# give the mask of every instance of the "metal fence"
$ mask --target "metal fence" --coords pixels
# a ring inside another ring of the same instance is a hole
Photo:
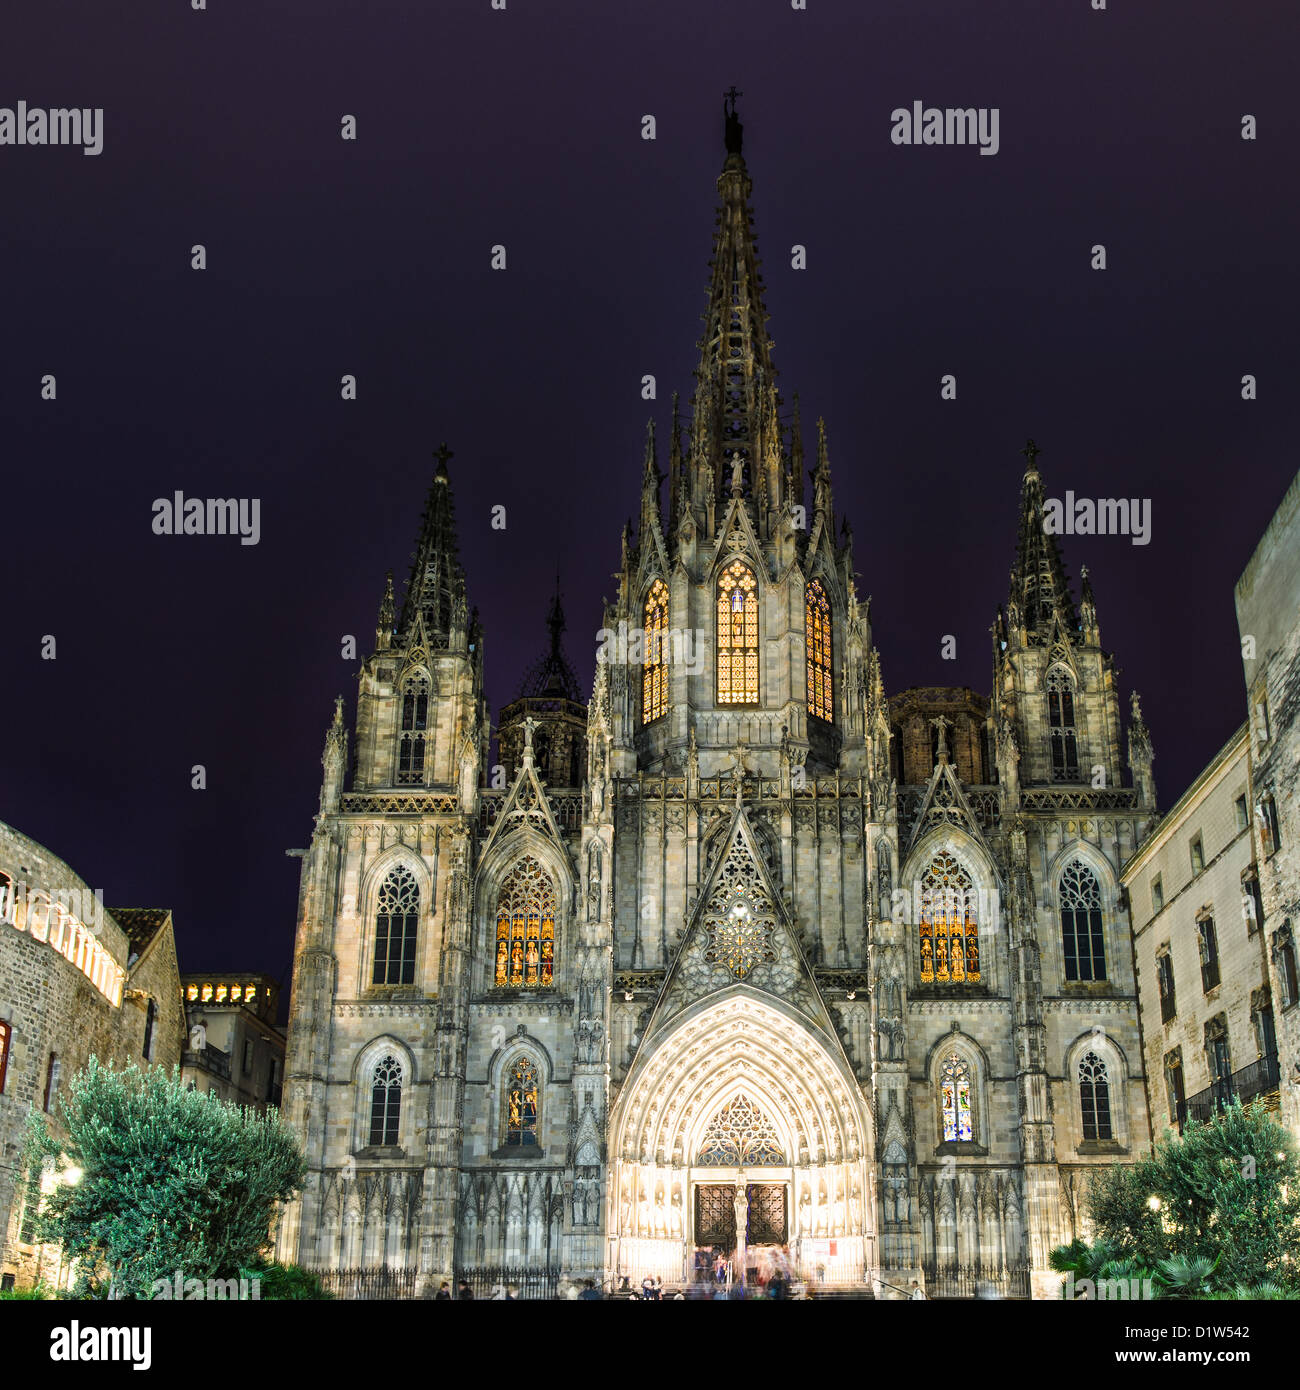
[[[515,1299],[556,1299],[560,1272],[558,1267],[520,1266],[484,1266],[456,1270],[457,1289],[462,1282],[468,1283],[476,1299],[491,1298],[498,1289],[513,1290]]]
[[[417,1273],[416,1269],[392,1269],[385,1266],[342,1270],[313,1270],[329,1293],[340,1299],[373,1301],[413,1299],[416,1295]]]
[[[1030,1279],[1027,1265],[995,1271],[985,1271],[975,1267],[936,1266],[933,1262],[924,1264],[927,1297],[934,1299],[1028,1299],[1030,1295]]]

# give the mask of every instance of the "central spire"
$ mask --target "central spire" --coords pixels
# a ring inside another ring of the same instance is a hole
[[[752,185],[741,151],[744,132],[734,104],[740,93],[733,86],[724,96],[725,161],[717,185],[721,197],[711,263],[711,277],[694,402],[691,457],[693,489],[698,504],[721,503],[729,493],[737,459],[744,495],[757,501],[776,498],[781,484],[780,442],[775,381],[759,267],[748,200]]]

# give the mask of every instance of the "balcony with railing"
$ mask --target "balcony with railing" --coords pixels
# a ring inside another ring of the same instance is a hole
[[[1204,1124],[1236,1098],[1243,1104],[1279,1091],[1280,1075],[1277,1053],[1270,1053],[1184,1100],[1178,1107],[1178,1124],[1181,1133],[1189,1119]]]
[[[231,1054],[227,1052],[207,1044],[203,1049],[182,1051],[182,1066],[192,1067],[207,1071],[227,1081],[231,1079]]]

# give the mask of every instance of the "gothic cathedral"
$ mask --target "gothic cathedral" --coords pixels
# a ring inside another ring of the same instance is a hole
[[[1103,649],[1086,569],[1076,608],[1055,537],[1044,532],[1044,484],[1029,444],[1011,589],[993,624],[991,694],[928,686],[887,695],[846,524],[836,531],[827,433],[818,422],[808,498],[798,407],[784,417],[768,340],[739,120],[729,110],[706,324],[689,423],[672,410],[666,490],[651,426],[642,471],[639,529],[624,531],[617,599],[608,609],[589,703],[563,653],[557,596],[548,651],[499,720],[497,776],[490,758],[481,633],[460,560],[445,449],[430,487],[414,565],[399,613],[389,577],[372,652],[360,671],[352,755],[341,700],[326,738],[319,816],[302,864],[286,1076],[286,1117],[304,1142],[310,1176],[279,1226],[279,1257],[325,1271],[394,1271],[417,1296],[452,1278],[552,1289],[562,1279],[683,1281],[717,1252],[779,1247],[806,1277],[888,1298],[918,1282],[933,1296],[1055,1294],[1049,1250],[1082,1230],[1081,1194],[1090,1168],[1137,1156],[1148,1139],[1130,932],[1116,874],[1155,821],[1152,747],[1134,695],[1124,759],[1115,664]]]

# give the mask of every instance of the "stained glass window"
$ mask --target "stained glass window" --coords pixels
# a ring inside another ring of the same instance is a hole
[[[1060,667],[1055,665],[1049,672],[1046,680],[1052,760],[1052,776],[1054,781],[1072,782],[1079,780],[1079,771],[1074,706],[1074,684],[1069,674]]]
[[[1102,980],[1106,979],[1100,885],[1094,872],[1083,862],[1074,859],[1064,869],[1060,882],[1060,898],[1065,974],[1067,980]]]
[[[1109,1140],[1113,1138],[1109,1101],[1109,1084],[1106,1064],[1096,1053],[1090,1051],[1081,1059],[1078,1071],[1082,1120],[1083,1140]]]
[[[389,873],[380,888],[377,905],[375,954],[372,980],[374,984],[383,985],[413,984],[415,977],[416,945],[420,905],[419,888],[413,873],[406,865],[397,865]]]
[[[373,1146],[393,1146],[398,1143],[403,1069],[399,1059],[388,1053],[376,1063],[372,1077],[372,1100],[369,1144]]]
[[[398,754],[397,783],[401,785],[418,785],[424,782],[425,743],[428,721],[429,681],[423,674],[416,674],[407,679],[402,688],[401,705],[401,721]]]
[[[723,1107],[706,1128],[697,1159],[699,1166],[738,1167],[785,1165],[786,1161],[777,1132],[772,1123],[742,1092]]]
[[[667,692],[668,588],[662,580],[655,580],[646,599],[644,615],[645,657],[643,669],[643,723],[647,724],[663,716],[667,710]]]
[[[941,1102],[943,1125],[943,1141],[948,1142],[967,1142],[973,1139],[970,1067],[964,1059],[954,1053],[943,1061],[940,1074]]]
[[[831,615],[829,602],[820,580],[814,580],[808,587],[806,602],[807,699],[809,713],[829,722],[833,717],[832,650]]]
[[[533,856],[525,856],[513,869],[503,885],[498,901],[494,985],[506,987],[551,987],[554,983],[556,894],[551,880]]]
[[[538,1142],[539,1090],[539,1069],[532,1057],[520,1056],[510,1068],[506,1090],[506,1146],[511,1147],[535,1146]]]
[[[758,605],[756,580],[748,566],[737,559],[724,569],[718,584],[717,617],[717,699],[719,704],[748,705],[758,704]]]
[[[951,853],[939,852],[921,879],[920,958],[922,983],[979,982],[980,968],[976,898],[972,879]]]

